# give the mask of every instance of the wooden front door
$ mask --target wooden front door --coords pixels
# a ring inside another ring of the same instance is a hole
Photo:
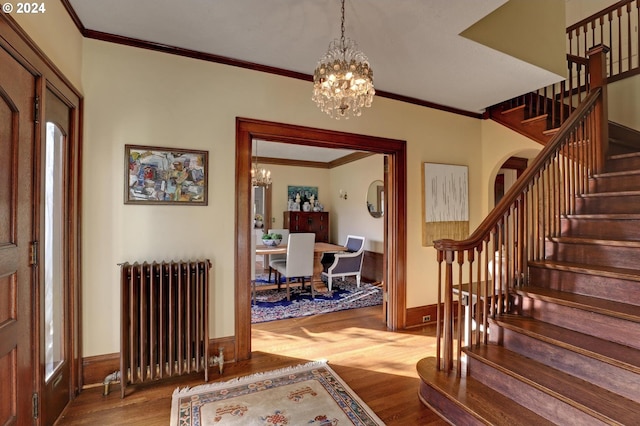
[[[35,124],[34,116],[35,108],[36,78],[5,50],[0,47],[0,130],[0,396],[0,424],[7,425],[32,423],[34,386],[34,355],[32,349],[33,323],[33,280],[32,256],[37,250],[34,246],[34,218],[33,169]]]

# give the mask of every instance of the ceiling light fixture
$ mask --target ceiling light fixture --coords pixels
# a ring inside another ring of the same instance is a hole
[[[258,162],[258,141],[256,141],[256,151],[254,164],[251,169],[251,174],[252,186],[257,186],[268,187],[272,183],[271,176],[271,172],[264,168],[259,167]]]
[[[341,17],[341,38],[332,41],[326,54],[319,62],[314,72],[314,86],[312,99],[320,109],[332,117],[338,119],[361,115],[361,108],[371,106],[375,90],[373,84],[373,72],[365,55],[357,47],[356,42],[345,37],[345,0],[342,0]]]

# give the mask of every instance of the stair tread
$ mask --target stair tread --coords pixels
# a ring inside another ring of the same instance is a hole
[[[595,174],[591,177],[595,179],[608,178],[622,177],[629,176],[633,176],[640,175],[640,170],[626,170],[624,171],[614,171]]]
[[[599,192],[593,193],[583,194],[578,197],[582,198],[598,198],[605,197],[636,196],[640,196],[640,191],[613,191],[611,192]]]
[[[548,288],[533,286],[526,286],[515,289],[516,293],[523,296],[543,299],[555,303],[586,310],[606,315],[640,323],[640,306],[623,303],[579,294],[565,292]]]
[[[492,319],[500,326],[534,337],[537,339],[607,363],[640,374],[640,351],[631,347],[565,328],[529,317],[518,315],[505,314]]]
[[[578,214],[566,215],[565,218],[576,219],[604,220],[640,220],[640,214],[624,213],[626,214],[604,214]]]
[[[553,425],[553,423],[491,388],[470,377],[456,377],[452,374],[437,370],[435,358],[430,357],[420,360],[417,365],[417,371],[422,380],[456,403],[459,407],[463,408],[475,417],[482,420],[487,424],[508,426],[516,424],[545,425]]]
[[[546,120],[548,116],[547,114],[543,114],[541,115],[535,116],[524,119],[520,122],[524,125],[528,125],[539,122],[546,121]]]
[[[632,269],[598,265],[588,265],[580,263],[576,263],[550,260],[543,260],[541,261],[531,261],[528,263],[530,267],[546,268],[571,272],[602,276],[604,277],[620,279],[636,281],[640,281],[640,271]]]
[[[618,154],[609,156],[608,159],[610,160],[623,159],[627,158],[640,157],[640,152],[631,152],[633,153]]]
[[[572,237],[563,236],[559,237],[553,237],[549,238],[549,241],[568,244],[584,244],[606,246],[626,247],[631,248],[640,248],[640,241],[632,240],[619,240],[596,238],[586,236]]]
[[[521,111],[525,109],[527,105],[523,104],[521,105],[504,110],[503,110],[499,113],[503,114],[507,114],[512,113],[517,111]]]
[[[623,424],[633,424],[637,422],[640,411],[640,404],[614,393],[601,388],[594,384],[513,352],[497,345],[490,344],[476,347],[468,347],[463,349],[467,355],[487,364],[508,375],[524,382],[570,405],[606,422],[619,422]]]

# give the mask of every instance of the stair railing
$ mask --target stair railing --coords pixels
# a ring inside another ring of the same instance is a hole
[[[640,16],[640,0],[622,0],[603,10],[582,20],[566,29],[568,49],[570,55],[585,57],[589,46],[601,44],[608,46],[611,50],[607,67],[608,79],[609,83],[629,77],[640,73],[640,34],[637,30]]]
[[[457,375],[461,376],[463,330],[472,330],[465,338],[469,345],[487,344],[488,339],[488,318],[513,311],[510,290],[528,283],[528,262],[544,259],[547,253],[547,237],[558,236],[561,230],[561,217],[576,213],[576,199],[589,192],[588,178],[602,170],[607,146],[605,47],[600,46],[589,51],[591,91],[571,114],[533,162],[469,238],[462,241],[444,239],[433,242],[437,252],[438,274],[437,369],[452,371],[455,365]],[[462,308],[467,304],[469,313],[463,321]]]
[[[501,104],[507,110],[525,105],[525,118],[531,118],[546,115],[549,129],[558,128],[568,118],[571,112],[585,97],[590,90],[588,61],[587,57],[580,57],[567,54],[567,79],[561,81],[522,95]]]

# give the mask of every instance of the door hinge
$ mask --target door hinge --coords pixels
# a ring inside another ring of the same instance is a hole
[[[32,398],[32,408],[33,412],[32,412],[34,420],[35,419],[37,419],[39,415],[39,397],[38,393],[33,393]]]
[[[40,99],[38,95],[35,95],[34,102],[34,121],[36,124],[39,123],[40,109]]]
[[[34,241],[31,243],[30,250],[30,266],[37,266],[38,264],[38,248],[39,244],[38,241]]]

